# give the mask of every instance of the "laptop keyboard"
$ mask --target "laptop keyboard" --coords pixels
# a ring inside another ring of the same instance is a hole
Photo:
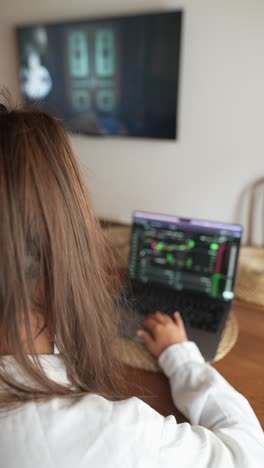
[[[179,292],[161,287],[157,284],[154,289],[153,285],[138,283],[131,289],[128,288],[125,294],[131,308],[143,315],[145,315],[151,312],[160,311],[172,315],[175,311],[179,311],[185,323],[192,327],[215,333],[218,329],[224,314],[226,307],[222,302],[204,297],[196,296],[191,293]]]

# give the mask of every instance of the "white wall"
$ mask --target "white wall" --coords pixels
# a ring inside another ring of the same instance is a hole
[[[182,6],[185,12],[182,57],[178,140],[174,142],[124,139],[73,137],[72,141],[76,152],[86,170],[89,187],[97,212],[105,217],[129,222],[131,212],[134,208],[229,221],[235,221],[235,208],[239,195],[246,184],[264,173],[264,0],[187,0],[177,1],[133,0],[102,0],[95,2],[88,0],[48,0],[41,1],[29,0],[0,0],[1,13],[0,46],[0,84],[8,85],[14,93],[18,93],[14,36],[11,28],[15,23],[37,20],[59,19],[96,14],[117,13]]]

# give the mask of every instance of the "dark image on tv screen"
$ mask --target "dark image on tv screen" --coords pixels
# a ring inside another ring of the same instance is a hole
[[[42,109],[51,112],[64,121],[65,126],[72,132],[96,135],[112,135],[167,139],[175,139],[177,134],[177,112],[181,27],[182,11],[153,13],[113,18],[105,18],[56,23],[21,26],[16,28],[18,44],[20,78],[22,93],[27,103],[36,105]]]

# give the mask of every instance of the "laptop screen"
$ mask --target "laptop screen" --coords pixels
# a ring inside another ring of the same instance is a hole
[[[210,297],[230,301],[233,297],[236,271],[239,249],[242,233],[242,227],[237,225],[190,219],[186,219],[138,211],[134,213],[129,268],[129,278],[143,282],[159,283],[178,290],[185,290],[205,294]]]

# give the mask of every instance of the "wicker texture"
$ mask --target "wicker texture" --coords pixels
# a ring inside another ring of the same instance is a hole
[[[264,306],[264,213],[263,209],[264,193],[264,176],[254,181],[245,188],[240,197],[239,206],[239,211],[240,215],[244,212],[246,215],[247,221],[245,225],[245,240],[246,246],[241,249],[237,284],[236,291],[236,295],[240,300]],[[262,233],[262,247],[257,247],[254,245],[256,240],[256,232],[258,223],[261,227]],[[249,199],[249,205],[245,205],[246,199]],[[261,206],[261,213],[259,209]]]
[[[260,305],[264,305],[264,248],[252,247],[248,246],[242,248],[240,257],[238,277],[236,289],[236,297],[242,300],[250,303],[254,303]]]
[[[116,351],[121,361],[125,364],[138,369],[155,372],[159,372],[160,370],[155,359],[148,351],[145,346],[130,339],[122,337],[119,337],[116,342]],[[236,343],[238,335],[238,326],[236,318],[232,313],[228,320],[216,354],[215,361],[222,359],[232,348]]]

